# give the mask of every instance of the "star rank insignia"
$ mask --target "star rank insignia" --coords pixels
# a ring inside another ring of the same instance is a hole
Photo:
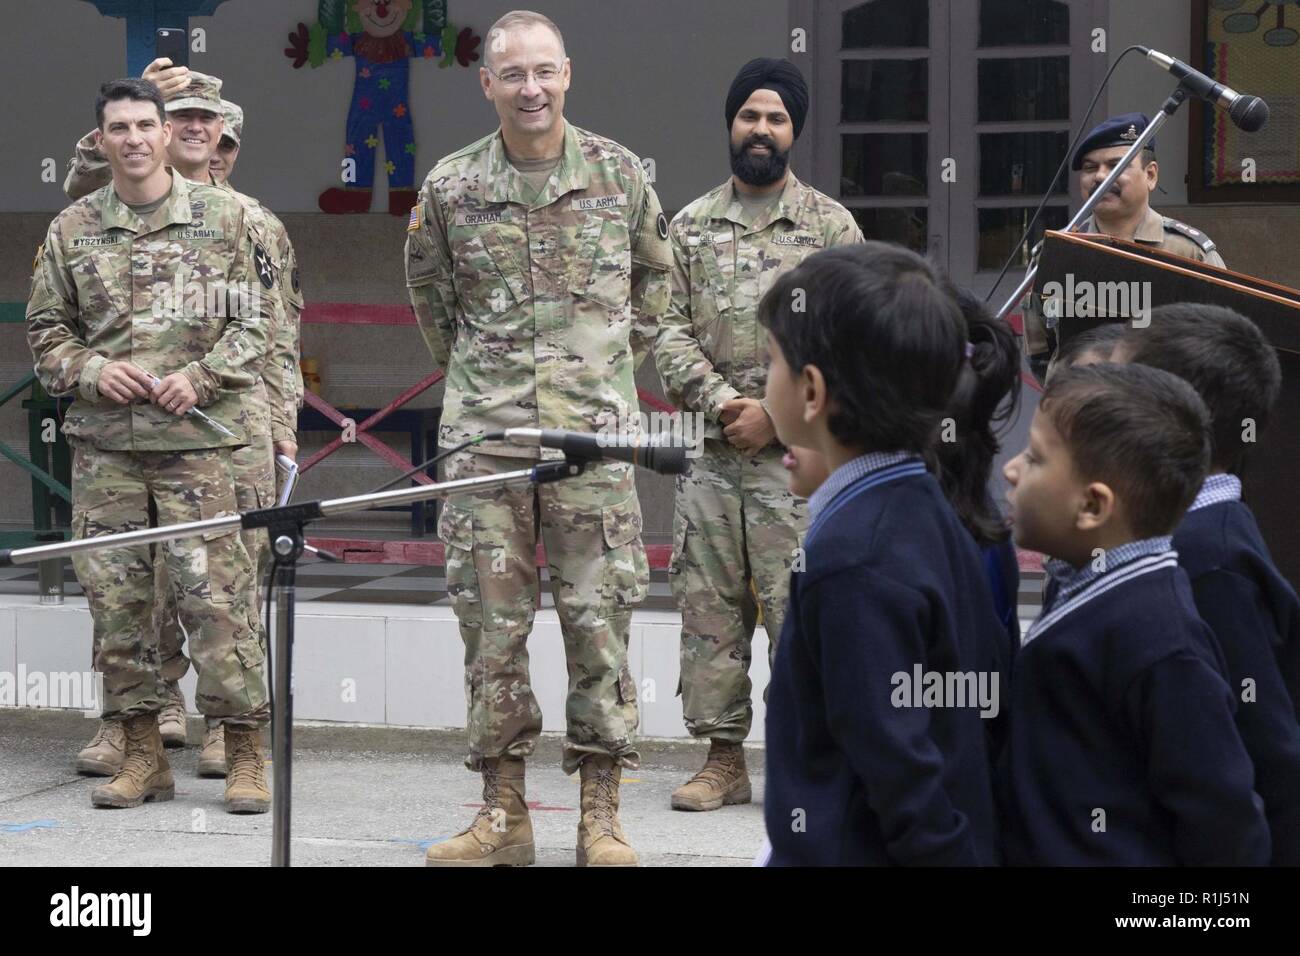
[[[272,288],[274,284],[274,274],[270,259],[263,246],[259,243],[255,247],[254,263],[257,274],[264,287],[268,289]]]

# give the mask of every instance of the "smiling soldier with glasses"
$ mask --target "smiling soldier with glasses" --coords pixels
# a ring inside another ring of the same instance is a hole
[[[508,88],[517,88],[523,85],[530,76],[539,86],[550,86],[559,80],[563,73],[562,69],[553,65],[546,65],[533,72],[527,72],[520,70],[512,70],[504,74],[498,74],[489,67],[483,67]],[[566,66],[569,60],[565,58]]]
[[[619,144],[568,124],[561,115],[572,72],[558,27],[540,14],[516,11],[501,18],[489,31],[481,83],[501,122],[498,131],[440,161],[426,179],[408,225],[406,278],[417,319],[436,364],[448,375],[439,445],[448,448],[485,433],[521,426],[597,433],[638,418],[634,368],[649,351],[669,298],[667,222],[638,158]],[[618,821],[620,771],[638,765],[636,688],[626,662],[631,611],[648,593],[649,574],[631,465],[607,461],[563,482],[452,497],[445,503],[437,531],[445,545],[448,589],[465,645],[469,769],[482,772],[484,805],[467,830],[428,849],[425,862],[434,866],[528,865],[536,858],[525,798],[524,760],[534,752],[543,719],[530,683],[527,649],[539,584],[535,557],[538,537],[544,542],[569,672],[563,770],[581,775],[581,808],[576,851],[578,865],[635,866],[638,860]],[[445,469],[449,480],[516,470],[538,455],[516,446],[483,442],[480,454],[451,456]]]

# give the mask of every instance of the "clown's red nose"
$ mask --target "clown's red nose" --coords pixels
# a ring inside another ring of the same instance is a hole
[[[378,2],[375,8],[377,16],[381,19],[385,19],[387,15],[387,2]]]

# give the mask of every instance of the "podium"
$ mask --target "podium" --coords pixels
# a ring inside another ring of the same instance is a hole
[[[1268,426],[1260,433],[1257,447],[1248,450],[1242,475],[1244,501],[1251,507],[1278,568],[1293,586],[1300,586],[1300,526],[1294,494],[1300,482],[1300,423],[1295,412],[1300,408],[1300,291],[1250,276],[1197,262],[1145,246],[1103,235],[1048,231],[1045,236],[1038,273],[1031,294],[1041,299],[1048,322],[1055,321],[1058,343],[1107,321],[1129,321],[1139,309],[1180,302],[1195,302],[1228,307],[1252,319],[1277,351],[1283,377],[1281,392]]]

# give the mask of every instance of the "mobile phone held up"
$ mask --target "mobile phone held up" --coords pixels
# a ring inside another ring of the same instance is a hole
[[[165,57],[171,60],[171,66],[189,66],[188,61],[189,45],[187,31],[177,28],[158,28],[156,32],[155,47],[155,58]]]

